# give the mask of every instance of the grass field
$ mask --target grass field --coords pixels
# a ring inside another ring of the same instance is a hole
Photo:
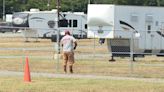
[[[0,80],[0,92],[163,92],[164,88],[164,83],[146,82],[137,81],[123,80],[112,80],[92,79],[66,78],[43,78],[41,77],[37,78],[33,78],[33,81],[30,83],[26,83],[22,81],[22,78],[8,77],[1,77]]]
[[[118,60],[115,62],[109,62],[107,61],[111,58],[109,56],[105,56],[105,54],[108,54],[108,50],[106,44],[102,45],[98,44],[98,40],[96,39],[85,39],[81,40],[78,40],[78,47],[75,52],[77,56],[76,58],[76,62],[74,67],[75,71],[75,73],[80,74],[93,74],[100,75],[121,76],[128,76],[141,77],[152,78],[150,77],[157,78],[163,78],[164,76],[164,65],[163,58],[161,58],[153,56],[148,56],[144,58],[137,58],[137,62],[133,62],[132,64],[128,58],[115,58]],[[25,56],[29,56],[30,66],[31,71],[34,72],[59,73],[63,73],[62,66],[62,58],[58,63],[57,61],[54,57],[55,50],[54,49],[54,42],[53,44],[50,40],[44,39],[39,39],[40,42],[35,42],[32,40],[31,42],[25,43],[23,38],[21,37],[9,37],[7,38],[3,37],[3,39],[0,39],[0,47],[2,48],[0,51],[0,70],[19,71],[24,71],[24,68]],[[96,54],[101,54],[101,56],[94,56],[94,52]],[[6,48],[12,48],[12,50],[9,50]],[[11,56],[15,56],[16,57],[11,57]],[[7,50],[3,50],[3,49],[7,49]],[[95,48],[94,46],[95,43]]]
[[[23,81],[23,77],[14,77],[6,76],[6,77],[2,75],[0,78],[0,92],[163,92],[164,88],[164,83],[151,82],[147,82],[134,80],[120,80],[98,79],[72,78],[50,78],[36,77],[32,76],[32,83],[26,83]],[[137,77],[152,78],[164,78],[164,62],[163,58],[159,58],[154,56],[148,56],[144,58],[137,58],[137,62],[132,62],[127,58],[115,58],[118,60],[115,62],[107,62],[110,58],[109,56],[104,54],[108,54],[108,50],[106,44],[102,45],[98,44],[98,40],[88,39],[86,40],[78,40],[78,47],[75,52],[76,56],[76,62],[74,66],[74,73],[77,74],[88,75],[115,76]],[[0,71],[19,71],[24,72],[25,55],[29,57],[30,71],[32,72],[51,73],[55,74],[56,73],[63,73],[62,66],[62,60],[61,57],[59,62],[55,59],[54,54],[55,54],[54,45],[50,40],[43,39],[39,39],[40,42],[35,42],[32,40],[31,42],[25,43],[23,38],[19,37],[9,38],[4,37],[0,39]],[[99,56],[95,55],[97,54],[102,54]]]

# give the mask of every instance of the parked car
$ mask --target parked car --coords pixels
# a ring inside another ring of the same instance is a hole
[[[4,22],[0,22],[0,33],[11,32],[16,32],[20,29],[16,28],[13,28],[13,27],[12,23]]]

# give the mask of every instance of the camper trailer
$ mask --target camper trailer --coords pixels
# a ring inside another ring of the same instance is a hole
[[[60,35],[62,36],[65,34],[63,34],[65,30],[70,30],[71,34],[76,38],[86,38],[87,36],[86,28],[87,26],[87,15],[82,12],[61,12],[59,18],[59,29],[57,23],[58,19],[57,10],[47,11],[41,11],[32,9],[32,10],[25,12],[18,12],[13,14],[13,25],[16,27],[26,27],[31,29],[24,31],[23,30],[25,37],[48,38],[51,38],[53,42],[54,41],[55,41],[57,33],[57,30],[60,30]]]
[[[159,56],[163,56],[164,50],[164,7],[159,7],[139,6],[128,6],[120,5],[100,4],[89,4],[88,7],[88,21],[87,19],[88,25],[88,35],[87,33],[88,38],[96,38],[107,39],[108,48],[111,53],[112,53],[112,57],[117,56],[129,56],[133,53],[133,57],[139,56],[143,56],[149,54],[154,54]]]

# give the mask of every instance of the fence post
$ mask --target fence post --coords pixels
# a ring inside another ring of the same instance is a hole
[[[94,72],[95,67],[94,63],[95,65],[95,34],[94,32],[94,36],[93,49],[93,58],[92,71]]]
[[[133,64],[133,60],[134,54],[133,56],[134,52],[134,48],[133,50],[134,46],[134,42],[132,41],[134,41],[133,36],[133,32],[132,32],[130,40],[130,74],[132,75],[134,71],[133,68],[134,68]]]
[[[57,59],[56,70],[58,73],[59,71],[59,63],[60,59],[59,61],[60,57],[60,31],[61,30],[57,29],[57,37],[56,35],[57,39],[56,37],[57,41],[57,44],[56,42],[57,51],[56,49],[57,53],[55,54],[57,54],[57,58],[55,59]]]
[[[22,35],[24,35],[24,38],[25,40],[23,44],[23,48],[22,48],[22,71],[24,71],[25,60],[24,59],[27,56],[27,52],[26,52],[26,41],[27,41],[26,37],[25,37],[25,33],[22,33],[26,31],[26,28],[24,28],[23,30],[21,30],[22,32],[21,33]],[[20,29],[19,30],[20,30]]]

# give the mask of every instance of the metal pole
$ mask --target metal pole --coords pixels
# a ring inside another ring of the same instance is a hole
[[[88,0],[88,4],[92,3],[90,2],[92,1]]]
[[[3,0],[3,21],[5,21],[5,0]]]
[[[59,20],[60,16],[60,13],[59,15],[60,9],[60,0],[57,0],[57,15],[58,13],[57,22],[58,22],[57,25],[57,38],[58,50],[58,54],[60,54],[60,46],[59,48],[60,44],[59,41],[60,41],[59,37],[60,33],[60,24],[59,26],[60,22],[59,24],[60,20],[59,22],[60,18]]]
[[[50,7],[49,9],[50,4],[50,0],[48,0],[47,6],[49,11]]]
[[[59,39],[60,32],[59,27],[60,29],[59,22],[59,16],[60,18],[59,14],[60,10],[59,11],[60,5],[60,0],[57,0],[57,64],[56,68],[58,69],[56,69],[58,73],[59,69],[59,59],[60,55],[59,57],[60,51],[60,41],[59,43],[60,37]]]
[[[132,75],[133,73],[133,53],[134,55],[133,49],[133,45],[134,47],[133,43],[134,45],[133,40],[134,42],[133,37],[133,32],[132,32],[130,40],[130,63],[131,61],[130,66],[130,71]]]
[[[95,32],[94,34],[94,38],[93,49],[94,47],[93,52],[93,56],[94,60],[93,58],[93,63],[92,70],[94,74],[95,66],[95,59],[96,61],[95,56],[96,51],[95,53],[96,48],[95,47],[96,45],[95,38],[96,40],[95,36]]]

